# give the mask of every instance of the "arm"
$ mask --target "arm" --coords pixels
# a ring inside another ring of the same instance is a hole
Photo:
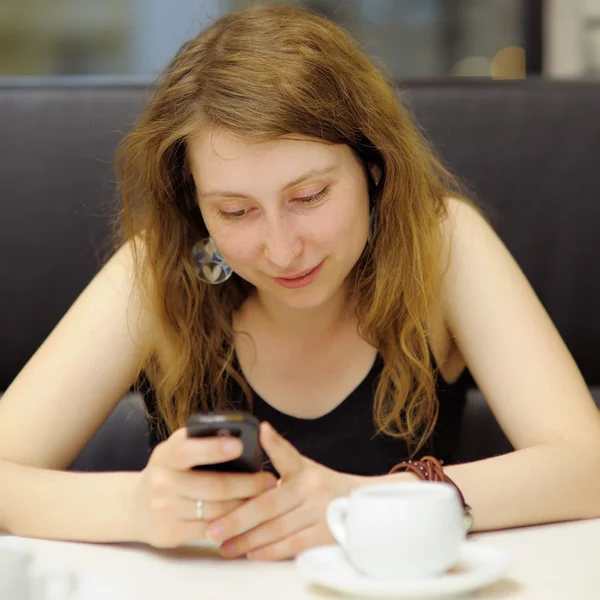
[[[140,343],[146,334],[138,296],[133,286],[131,250],[126,244],[107,264],[88,286],[12,383],[0,401],[0,479],[3,489],[0,493],[0,528],[21,535],[96,541],[129,538],[123,499],[131,490],[136,474],[83,474],[59,472],[70,464],[124,395],[137,375],[141,358]]]
[[[442,298],[445,320],[459,350],[516,452],[468,464],[449,466],[443,470],[459,486],[472,510],[475,531],[600,516],[600,417],[581,374],[537,297],[512,257],[488,224],[470,206],[451,200],[451,214],[445,225],[451,260],[444,280]],[[291,557],[308,548],[334,542],[324,517],[329,503],[334,497],[347,495],[357,486],[418,479],[410,473],[368,477],[335,472],[302,456],[280,435],[263,423],[261,427],[261,443],[281,477],[281,485],[246,503],[237,510],[212,524],[208,531],[209,538],[221,545],[222,554],[230,558],[247,554],[256,560],[277,560]]]
[[[239,440],[220,437],[197,439],[188,438],[186,428],[181,428],[154,449],[146,467],[140,473],[66,473],[59,470],[69,465],[123,396],[137,375],[143,359],[143,350],[150,338],[150,321],[144,311],[133,278],[131,247],[125,245],[93,280],[11,385],[0,403],[0,528],[22,536],[99,542],[137,541],[160,547],[172,547],[203,538],[209,522],[224,515],[275,484],[273,476],[267,473],[247,474],[224,474],[192,471],[191,466],[215,464],[238,457],[243,450]],[[204,502],[202,521],[196,517],[198,499]]]
[[[470,206],[457,201],[450,201],[450,217],[446,224],[451,261],[444,283],[443,300],[447,326],[455,339],[456,344],[498,422],[516,450],[508,454],[472,463],[450,466],[443,470],[458,485],[472,509],[475,529],[485,530],[564,520],[600,517],[600,415],[579,370],[539,300],[514,260],[492,229]],[[388,481],[415,478],[407,473],[379,478]]]
[[[104,542],[136,541],[131,530],[131,522],[124,508],[133,493],[136,473],[74,473],[50,470],[22,465],[0,459],[0,475],[3,490],[0,496],[0,529],[19,536],[77,541]]]

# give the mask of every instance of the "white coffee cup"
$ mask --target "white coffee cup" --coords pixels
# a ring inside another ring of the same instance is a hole
[[[332,534],[344,549],[350,563],[360,572],[375,579],[389,581],[404,579],[420,579],[441,576],[458,561],[462,544],[466,537],[463,509],[456,489],[449,484],[438,482],[403,482],[377,485],[358,488],[347,497],[337,498],[330,503],[327,512],[327,521]]]

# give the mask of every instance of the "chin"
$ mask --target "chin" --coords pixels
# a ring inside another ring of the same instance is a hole
[[[283,289],[276,294],[278,300],[290,308],[300,310],[307,310],[319,308],[328,302],[336,292],[329,287],[321,286],[311,290],[306,289],[296,290],[289,290]]]

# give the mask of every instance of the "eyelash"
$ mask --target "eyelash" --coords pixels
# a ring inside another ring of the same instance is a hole
[[[324,189],[317,193],[312,195],[298,198],[294,198],[294,200],[303,204],[309,206],[323,199],[327,195],[329,191],[329,187],[325,187]],[[244,210],[229,212],[219,211],[219,216],[227,220],[239,220],[245,217],[248,213],[244,212]]]

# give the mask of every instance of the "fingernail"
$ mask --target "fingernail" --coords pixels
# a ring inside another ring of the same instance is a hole
[[[217,525],[213,525],[206,531],[206,537],[211,541],[215,543],[221,542],[224,538],[224,531],[223,527]]]
[[[222,545],[221,544],[220,550],[221,554],[226,558],[230,558],[235,556],[236,554],[235,549],[235,545],[232,543],[226,543]]]
[[[274,479],[269,479],[267,486],[267,490],[268,489],[276,488],[278,485],[278,481],[280,480]]]
[[[225,453],[229,455],[233,455],[239,453],[239,442],[236,440],[225,440],[222,444],[222,448]]]

